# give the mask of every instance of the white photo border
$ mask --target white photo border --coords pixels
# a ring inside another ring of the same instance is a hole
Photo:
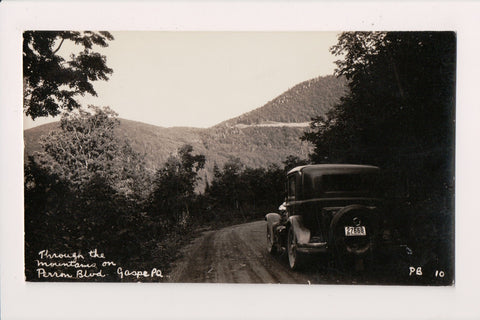
[[[480,317],[480,310],[477,305],[480,278],[477,271],[479,246],[478,233],[480,211],[477,194],[479,174],[477,145],[480,140],[478,89],[480,38],[479,3],[435,1],[420,2],[374,1],[370,2],[356,1],[351,2],[315,1],[294,2],[284,1],[242,1],[114,2],[45,2],[11,1],[0,3],[0,148],[0,204],[1,220],[0,227],[1,311],[3,319],[144,319],[156,318],[189,319],[195,318],[218,319],[260,318],[265,319],[307,319],[323,317],[330,319],[366,318],[371,319],[463,319]],[[117,283],[29,283],[24,281],[23,164],[22,63],[22,31],[27,30],[82,30],[86,29],[116,31],[130,30],[271,31],[327,31],[374,30],[457,31],[457,56],[456,163],[456,200],[455,287],[405,287],[393,286],[297,285],[155,284]]]

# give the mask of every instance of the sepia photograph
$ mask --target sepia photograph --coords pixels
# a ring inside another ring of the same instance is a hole
[[[424,31],[274,32],[48,31],[30,30],[23,32],[25,275],[27,281],[73,281],[303,284],[454,285],[454,249],[456,32],[452,31]]]
[[[99,1],[94,3],[3,0],[0,4],[0,317],[4,319],[341,319],[477,319],[479,244],[477,237],[480,220],[477,191],[480,174],[478,146],[480,111],[478,100],[478,4],[472,2],[324,1]]]

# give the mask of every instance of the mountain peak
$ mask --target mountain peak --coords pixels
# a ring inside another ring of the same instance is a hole
[[[215,126],[237,127],[257,125],[258,126],[269,123],[303,123],[311,121],[311,118],[323,115],[335,105],[339,102],[341,97],[344,96],[348,89],[346,80],[343,76],[339,78],[332,75],[314,78],[303,82],[296,85],[270,101],[263,106],[234,118],[222,122]]]

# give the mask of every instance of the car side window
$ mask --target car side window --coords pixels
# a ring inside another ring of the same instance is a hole
[[[289,201],[295,200],[295,192],[296,188],[295,183],[295,175],[291,175],[288,179],[288,200],[291,200]]]

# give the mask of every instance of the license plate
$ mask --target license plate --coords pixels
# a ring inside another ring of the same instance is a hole
[[[360,226],[356,227],[350,226],[345,226],[345,236],[366,236],[366,231],[365,226]]]

